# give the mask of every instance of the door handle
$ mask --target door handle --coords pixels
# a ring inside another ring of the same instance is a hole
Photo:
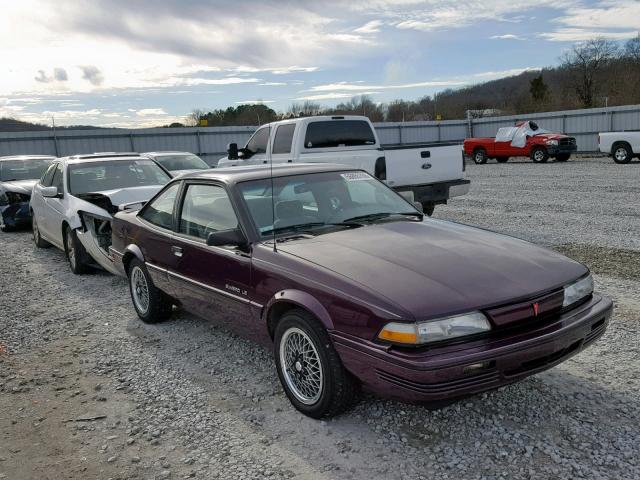
[[[426,150],[428,151],[422,151],[421,154],[421,158],[430,158],[431,154],[430,156],[430,151]]]
[[[177,246],[172,246],[171,249],[172,253],[176,256],[178,257],[182,257],[183,253],[182,248]]]

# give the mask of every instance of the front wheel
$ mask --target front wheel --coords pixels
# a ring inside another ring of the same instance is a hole
[[[86,262],[87,255],[88,255],[82,244],[78,239],[74,230],[67,226],[65,230],[65,238],[64,242],[65,252],[70,268],[74,274],[83,274],[88,272],[89,268]]]
[[[161,321],[166,320],[171,316],[172,310],[172,301],[167,295],[156,287],[153,283],[144,264],[139,259],[133,259],[128,268],[129,287],[133,305],[139,318],[146,323],[157,323]]]
[[[305,311],[296,309],[288,312],[278,322],[275,333],[274,352],[278,375],[287,396],[295,408],[311,418],[331,417],[343,412],[352,406],[357,398],[358,384],[344,368],[338,355],[326,331],[317,319]]]
[[[570,153],[558,153],[555,158],[557,162],[564,162],[568,161],[571,155]]]
[[[535,147],[531,152],[530,156],[531,156],[532,161],[536,163],[546,163],[549,157],[547,150],[543,147]]]

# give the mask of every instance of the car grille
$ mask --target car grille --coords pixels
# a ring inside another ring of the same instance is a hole
[[[485,312],[490,318],[497,328],[508,327],[516,325],[521,325],[531,320],[551,319],[561,312],[565,292],[561,289],[554,292],[525,301],[489,309]]]
[[[384,370],[376,369],[376,373],[380,379],[398,386],[421,393],[437,394],[450,392],[452,389],[461,390],[468,388],[478,388],[487,387],[499,383],[501,378],[499,372],[495,368],[482,373],[448,381],[435,383],[425,383],[417,382],[405,379]]]
[[[572,137],[567,137],[569,138],[563,138],[559,140],[559,145],[564,146],[575,146],[576,144],[576,139]]]

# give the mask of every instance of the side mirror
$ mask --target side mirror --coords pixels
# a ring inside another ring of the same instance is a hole
[[[209,233],[206,242],[207,246],[242,246],[246,244],[246,240],[240,229],[236,228],[237,229],[223,230]]]
[[[52,198],[58,197],[58,190],[56,186],[51,186],[47,187],[42,187],[40,191],[43,197]]]
[[[424,209],[422,203],[421,203],[417,201],[413,202],[414,207],[419,211],[419,212],[424,213]]]
[[[230,160],[237,160],[238,158],[238,147],[237,143],[229,143],[227,148],[228,158]]]

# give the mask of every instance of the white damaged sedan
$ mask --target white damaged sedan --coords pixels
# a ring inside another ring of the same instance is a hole
[[[116,273],[110,254],[112,215],[119,210],[140,208],[172,178],[168,172],[152,160],[134,153],[123,154],[106,153],[102,154],[78,155],[56,159],[46,171],[33,189],[30,206],[32,216],[33,238],[37,247],[42,248],[52,244],[65,252],[72,271],[77,274],[85,273],[92,265],[97,265],[112,273]]]

